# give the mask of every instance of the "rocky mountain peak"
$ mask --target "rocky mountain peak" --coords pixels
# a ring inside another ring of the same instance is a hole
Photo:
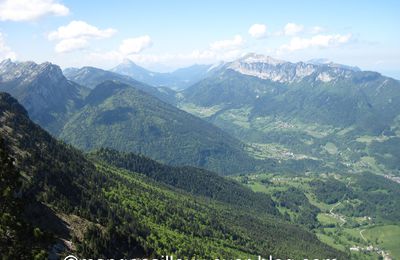
[[[235,61],[228,63],[224,66],[224,69],[230,69],[245,75],[254,76],[263,79],[284,83],[289,83],[298,82],[309,76],[312,76],[314,80],[328,82],[340,77],[349,77],[350,74],[355,71],[360,71],[359,68],[339,64],[331,62],[325,59],[317,59],[306,62],[300,62],[294,63],[273,58],[269,56],[265,56],[260,54],[250,53]]]
[[[8,68],[14,64],[11,60],[12,59],[6,59],[0,62],[0,72]]]
[[[81,101],[81,92],[82,88],[76,84],[67,80],[64,76],[60,67],[49,62],[45,62],[40,64],[31,61],[23,62],[14,62],[7,60],[0,63],[0,90],[8,93],[15,97],[25,108],[29,112],[29,116],[35,121],[54,133],[60,127],[62,118],[66,114],[80,105]]]
[[[49,62],[45,62],[40,64],[30,61],[22,62],[13,62],[9,59],[0,62],[0,75],[1,79],[0,82],[4,83],[11,81],[18,81],[22,80],[28,82],[40,77],[42,78],[45,77],[49,80],[56,81],[64,78],[62,71],[60,67]]]

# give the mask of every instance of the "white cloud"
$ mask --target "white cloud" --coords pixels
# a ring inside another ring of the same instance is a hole
[[[13,21],[27,21],[34,20],[46,15],[51,15],[64,16],[69,14],[69,9],[65,6],[52,0],[0,0],[0,20],[4,21],[8,20]]]
[[[243,53],[244,52],[240,49],[229,49],[222,51],[216,51],[208,49],[204,50],[195,50],[189,53],[176,55],[175,58],[182,60],[196,61],[211,62],[219,60],[229,60],[234,59],[240,57]]]
[[[243,38],[239,35],[235,35],[233,39],[229,40],[223,40],[214,42],[210,44],[210,49],[213,50],[228,50],[236,49],[240,47],[244,44],[244,42]]]
[[[16,53],[12,51],[12,49],[7,45],[5,41],[2,33],[0,31],[0,60],[7,59],[9,58],[13,60],[16,59]]]
[[[293,23],[287,23],[284,28],[284,35],[288,36],[292,36],[297,34],[303,31],[305,26]]]
[[[88,41],[85,39],[79,38],[75,38],[77,39],[71,38],[73,39],[65,39],[56,44],[55,51],[59,53],[69,52],[86,48],[88,45]]]
[[[146,35],[138,37],[126,39],[123,41],[119,48],[119,50],[122,54],[127,55],[132,54],[139,53],[145,49],[151,47],[152,45],[152,41],[150,37],[151,36]]]
[[[110,28],[102,30],[98,28],[83,21],[71,21],[68,25],[59,27],[56,31],[51,32],[48,36],[48,40],[66,39],[77,38],[104,38],[111,37],[117,30]]]
[[[50,40],[59,40],[56,46],[55,50],[60,53],[65,52],[69,52],[75,50],[83,49],[89,45],[89,40],[92,39],[108,38],[115,34],[116,30],[111,28],[106,29],[102,30],[98,28],[83,21],[71,21],[68,25],[59,27],[57,30],[49,33],[48,38]]]
[[[342,35],[338,34],[332,35],[323,35],[319,34],[314,36],[310,38],[304,38],[296,37],[292,38],[289,44],[286,44],[280,47],[279,51],[295,51],[310,48],[317,47],[322,48],[333,47],[349,42],[352,36],[351,34]]]
[[[251,36],[258,39],[266,37],[266,32],[267,28],[266,25],[262,24],[254,24],[249,28],[248,32]]]
[[[311,34],[318,34],[326,30],[322,27],[318,26],[313,26],[310,31]]]

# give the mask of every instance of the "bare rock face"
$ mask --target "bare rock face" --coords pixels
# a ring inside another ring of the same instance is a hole
[[[350,76],[353,71],[357,71],[358,68],[341,65],[330,62],[326,63],[306,62],[301,62],[293,63],[281,60],[278,60],[271,57],[257,54],[249,54],[241,58],[225,65],[225,69],[231,69],[245,75],[254,76],[263,79],[267,79],[275,82],[286,83],[294,83],[299,82],[306,77],[313,77],[313,79],[328,82],[337,78],[346,78]]]
[[[4,91],[9,93],[19,101],[27,110],[31,118],[54,134],[60,126],[60,119],[64,118],[66,115],[80,105],[83,88],[65,78],[59,66],[46,62],[41,64],[37,64],[33,62],[13,62],[8,59],[0,63],[0,91]]]

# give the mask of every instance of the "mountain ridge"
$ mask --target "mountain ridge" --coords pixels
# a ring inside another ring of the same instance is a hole
[[[76,68],[72,69],[68,69],[64,70],[65,76],[70,80],[77,83],[92,89],[96,86],[105,81],[110,80],[118,81],[132,86],[143,91],[148,93],[168,103],[173,104],[175,103],[175,92],[166,92],[161,88],[157,88],[153,86],[148,85],[137,80],[129,76],[89,66],[86,66],[79,69]]]
[[[350,72],[355,71],[361,71],[356,67],[352,67],[331,62],[326,63],[324,62],[305,62],[301,61],[293,63],[288,61],[278,60],[271,57],[253,53],[250,53],[234,61],[226,63],[223,69],[231,69],[245,75],[254,76],[263,79],[268,79],[275,82],[288,83],[296,83],[304,79],[304,78],[312,75],[318,73],[315,77],[319,80],[327,83],[336,77],[349,77]]]
[[[117,149],[121,151],[141,153],[154,159],[174,165],[191,165],[214,170],[225,174],[236,170],[251,169],[257,166],[251,164],[255,161],[244,150],[244,144],[228,135],[218,128],[190,114],[159,100],[148,94],[123,83],[112,81],[107,81],[98,85],[85,99],[85,106],[76,113],[64,126],[59,137],[67,142],[85,150],[91,150],[96,148],[105,147]]]

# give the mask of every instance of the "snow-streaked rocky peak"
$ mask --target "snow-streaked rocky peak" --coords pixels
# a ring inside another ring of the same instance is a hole
[[[275,59],[269,56],[266,56],[259,54],[254,53],[250,53],[237,60],[238,62],[243,63],[263,63],[273,65],[275,66],[281,64],[286,63],[286,61]]]
[[[317,59],[306,62],[301,62],[293,63],[286,61],[275,59],[271,57],[258,54],[250,53],[232,62],[226,64],[224,68],[233,70],[245,75],[254,76],[263,79],[284,83],[289,83],[298,82],[309,76],[314,78],[316,80],[324,82],[329,82],[339,77],[347,77],[354,71],[359,71],[358,67],[352,67],[334,63],[325,59]]]

